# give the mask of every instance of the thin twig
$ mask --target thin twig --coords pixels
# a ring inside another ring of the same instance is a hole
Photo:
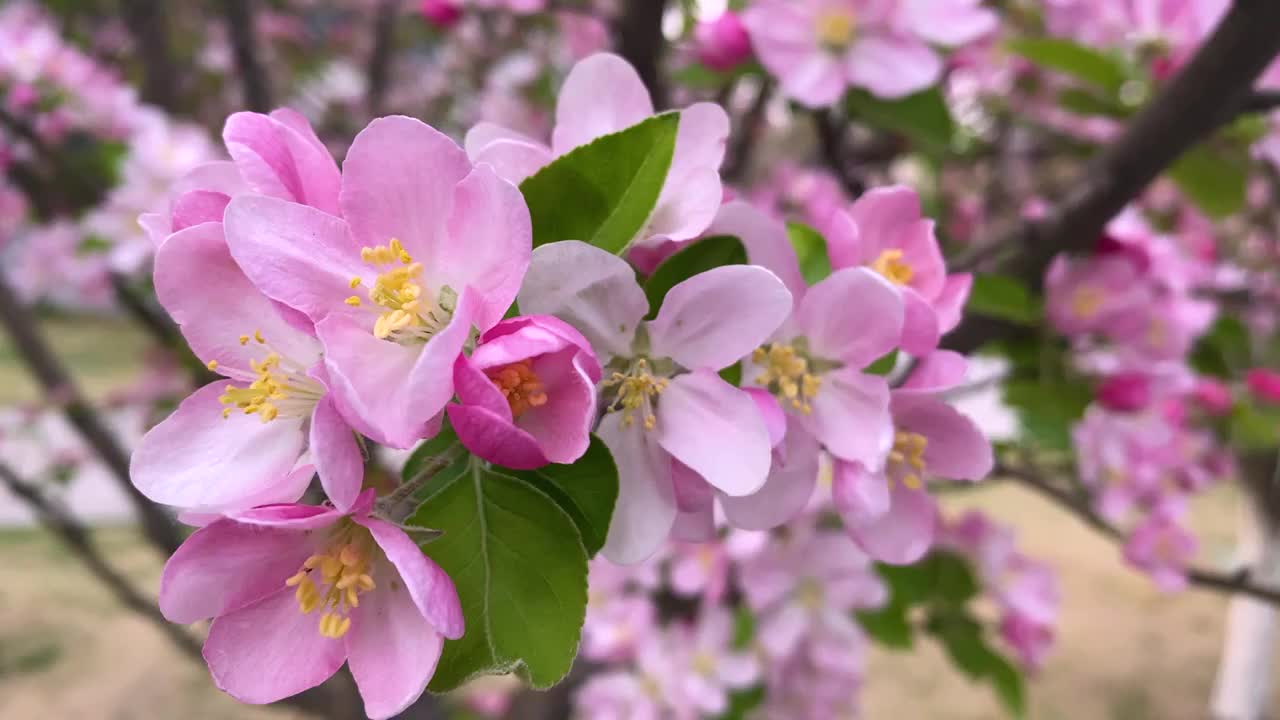
[[[83,395],[64,366],[43,338],[31,313],[18,299],[4,278],[0,274],[0,323],[12,338],[15,350],[33,376],[39,381],[46,395],[60,406],[68,420],[103,463],[134,506],[142,522],[144,533],[155,547],[167,555],[172,554],[181,543],[181,536],[171,519],[139,491],[130,481],[129,456],[100,416]]]
[[[773,89],[772,81],[764,80],[760,84],[752,103],[743,116],[728,151],[722,175],[731,180],[739,180],[750,170],[752,152],[760,143],[759,133]]]
[[[396,23],[398,19],[400,0],[381,0],[378,5],[374,25],[374,41],[367,71],[366,107],[370,117],[376,117],[382,114],[386,92],[390,82],[391,63],[394,53]]]
[[[257,49],[257,40],[254,27],[254,15],[250,0],[220,0],[223,9],[232,43],[237,70],[242,87],[245,103],[249,109],[258,112],[268,112],[272,107],[269,79],[261,64]]]
[[[1080,497],[1055,485],[1032,470],[1000,464],[993,472],[993,476],[1013,479],[1071,513],[1080,520],[1104,536],[1116,542],[1123,542],[1126,537],[1123,533],[1092,510],[1087,497]],[[1196,568],[1189,568],[1186,572],[1188,580],[1192,585],[1229,594],[1239,593],[1280,606],[1280,589],[1262,586],[1253,582],[1250,573],[1246,568],[1229,574]]]
[[[831,170],[847,193],[854,198],[861,196],[866,190],[865,183],[855,175],[848,162],[845,146],[846,129],[844,125],[838,124],[828,110],[816,110],[812,115],[815,131],[819,141],[823,161]]]
[[[139,58],[143,76],[141,98],[170,112],[177,112],[179,103],[178,84],[178,68],[173,55],[168,30],[167,3],[160,0],[121,0],[121,11],[125,25],[132,35],[134,48]]]
[[[169,622],[162,616],[154,602],[140,593],[127,578],[112,567],[94,541],[90,532],[60,503],[42,492],[37,486],[22,479],[7,465],[0,461],[0,482],[14,495],[25,503],[33,510],[41,524],[61,541],[112,593],[126,607],[150,621],[184,654],[197,661],[201,661],[201,651],[198,642],[179,626]]]

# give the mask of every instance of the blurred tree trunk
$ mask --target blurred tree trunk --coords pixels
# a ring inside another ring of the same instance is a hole
[[[132,35],[136,52],[142,68],[143,76],[141,99],[145,102],[156,105],[170,112],[179,110],[179,101],[177,68],[169,39],[167,6],[163,0],[121,0],[121,12],[126,26]]]

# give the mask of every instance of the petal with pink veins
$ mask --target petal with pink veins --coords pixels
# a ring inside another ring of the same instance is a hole
[[[846,268],[835,272],[811,288],[797,307],[795,322],[800,332],[809,340],[809,349],[816,357],[843,362],[846,367],[861,369],[894,350],[902,335],[904,312],[901,293],[879,275],[865,268]]]
[[[192,534],[166,563],[160,582],[159,606],[166,619],[173,623],[188,624],[225,614],[258,601],[284,588],[284,580],[298,571],[304,561],[312,552],[300,531],[252,526],[224,518],[213,522]]]
[[[769,435],[763,419],[750,395],[731,385],[709,370],[698,370],[672,379],[658,399],[656,439],[666,451],[700,475],[716,489],[733,496],[748,495],[759,490],[766,480],[771,463]]]
[[[454,200],[455,188],[472,170],[465,153],[453,140],[418,120],[403,116],[389,116],[374,120],[356,136],[344,162],[340,200],[343,216],[350,225],[352,234],[361,246],[384,246],[393,238],[399,240],[413,258],[431,269],[427,256],[434,256],[449,240],[446,227]]]
[[[707,368],[717,370],[738,361],[767,340],[791,312],[792,300],[790,293],[776,275],[759,266],[731,265],[712,269],[694,276],[672,287],[667,293],[657,317],[648,324],[652,352],[655,357],[669,357],[688,369]]]
[[[391,581],[362,596],[360,606],[351,613],[352,627],[344,638],[349,666],[364,704],[365,714],[373,720],[380,720],[397,715],[421,697],[434,673],[443,648],[444,639],[422,615],[404,588],[395,586],[395,580]]]
[[[765,483],[756,493],[741,497],[720,495],[720,503],[731,526],[749,530],[767,530],[786,523],[804,510],[813,495],[819,470],[818,459],[819,447],[815,439],[801,428],[788,429],[782,448],[775,450],[772,467]]]
[[[267,494],[279,500],[278,480],[288,478],[304,447],[303,418],[280,417],[265,424],[259,416],[235,411],[223,419],[224,406],[219,399],[230,381],[218,381],[205,386],[184,400],[170,416],[146,434],[131,457],[130,474],[135,487],[154,502],[200,511],[216,511],[242,509],[255,505]],[[306,488],[305,480],[296,489],[295,501]]]
[[[562,155],[579,146],[587,144],[602,136],[614,133],[635,125],[654,114],[654,109],[647,89],[635,69],[627,61],[616,55],[600,53],[580,61],[573,67],[560,90],[556,111],[556,121],[552,142],[555,155]]]
[[[243,703],[266,704],[286,698],[321,684],[340,668],[346,657],[345,642],[324,637],[319,633],[317,613],[304,614],[300,610],[292,588],[285,587],[282,576],[280,591],[248,606],[214,619],[204,646],[203,654],[217,687]]]
[[[832,454],[841,459],[853,462],[860,462],[870,468],[881,468],[893,441],[893,427],[889,411],[889,389],[884,377],[863,374],[850,368],[824,374],[818,394],[811,402],[812,414],[798,416],[801,424],[817,437]]]
[[[309,437],[309,445],[320,481],[327,497],[338,509],[345,510],[350,509],[360,492],[364,476],[364,461],[354,433],[339,413],[331,397],[325,396],[318,402],[312,415]]]
[[[786,228],[781,223],[745,201],[736,200],[723,204],[706,235],[731,235],[739,238],[745,247],[749,263],[763,267],[771,271],[781,279],[796,301],[803,297],[807,287],[801,272],[795,250],[788,237]]]
[[[459,599],[454,584],[445,571],[423,553],[416,543],[402,530],[384,521],[369,517],[354,517],[355,521],[368,529],[383,552],[399,574],[411,600],[423,617],[444,637],[455,640],[463,636],[464,621]],[[378,587],[378,591],[390,590],[396,585],[393,578],[387,585]]]

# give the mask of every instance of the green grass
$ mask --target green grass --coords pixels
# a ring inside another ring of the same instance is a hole
[[[41,326],[44,336],[90,398],[98,399],[136,378],[149,340],[140,329],[123,319],[107,317],[73,316],[51,316],[42,319]],[[40,389],[32,379],[8,336],[0,334],[0,406],[34,402],[40,398]]]

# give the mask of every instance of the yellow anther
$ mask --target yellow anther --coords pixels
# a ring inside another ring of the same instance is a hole
[[[752,354],[753,362],[763,367],[762,371],[755,379],[755,383],[769,388],[781,400],[787,403],[795,410],[808,414],[812,411],[811,400],[816,397],[821,386],[821,378],[810,371],[810,361],[805,357],[792,345],[778,343],[757,348]]]
[[[870,266],[873,270],[894,284],[902,286],[909,284],[914,276],[914,270],[908,263],[903,260],[904,254],[901,249],[885,249]]]
[[[442,290],[435,309],[424,299],[421,278],[424,269],[421,263],[415,261],[398,239],[391,239],[387,246],[365,247],[360,251],[363,262],[385,269],[378,275],[368,293],[368,300],[384,310],[375,322],[373,332],[375,337],[399,342],[410,341],[424,341],[448,322],[448,314],[452,312],[451,300],[446,297],[450,291],[446,288]],[[358,306],[364,303],[358,296],[350,296],[346,301],[349,305]],[[353,289],[363,284],[359,278],[351,278],[350,285]]]
[[[242,346],[247,344],[251,338],[247,335],[241,335],[239,338],[239,342]]]
[[[265,340],[260,330],[255,330],[254,336],[254,340],[259,344],[265,344]]]
[[[818,17],[816,23],[816,30],[819,41],[825,47],[835,50],[843,50],[852,42],[857,31],[857,20],[852,11],[840,9],[832,9],[821,13]]]
[[[210,360],[205,366],[211,371],[215,371],[219,364],[217,360]]]
[[[323,610],[319,623],[319,632],[323,637],[334,639],[343,637],[351,627],[350,611],[359,607],[361,595],[374,589],[375,585],[371,573],[376,546],[367,530],[351,522],[345,522],[334,529],[330,544],[305,560],[298,572],[284,581],[287,587],[296,587],[295,595],[300,612],[308,614],[319,609]]]
[[[363,283],[360,277],[352,277],[349,282],[349,286],[352,290],[358,287]]]
[[[358,296],[353,296],[346,297],[345,303],[351,306],[356,307],[360,306],[362,302]]]
[[[1070,305],[1072,313],[1077,317],[1083,319],[1092,318],[1102,307],[1106,300],[1106,294],[1098,288],[1086,286],[1081,286],[1072,294]]]
[[[504,396],[509,404],[513,417],[518,418],[529,410],[546,404],[548,398],[541,380],[532,368],[528,359],[484,371],[486,375]]]
[[[924,454],[928,445],[927,437],[918,433],[900,430],[895,432],[894,443],[888,459],[890,477],[900,477],[903,486],[915,490],[921,489],[923,485],[922,476],[927,468]]]
[[[656,426],[657,419],[653,407],[653,400],[669,386],[669,379],[652,375],[647,360],[640,358],[624,373],[616,372],[604,383],[604,387],[617,387],[616,396],[608,411],[621,411],[622,415],[620,422],[625,429],[634,425],[636,413],[640,415],[643,428],[653,430]]]

